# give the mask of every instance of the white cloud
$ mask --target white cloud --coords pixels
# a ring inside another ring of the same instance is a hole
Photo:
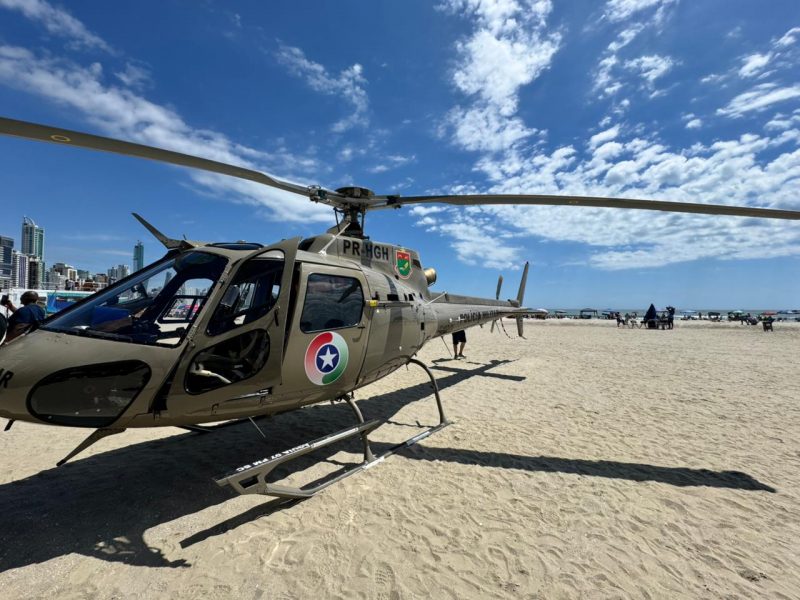
[[[44,26],[50,33],[63,37],[69,38],[72,43],[78,46],[98,49],[108,52],[112,52],[111,47],[102,39],[88,30],[82,23],[64,10],[53,6],[44,0],[0,0],[0,7],[21,12],[24,16]]]
[[[774,73],[782,71],[790,71],[793,78],[799,56],[796,48],[792,48],[796,41],[797,37],[800,32],[800,28],[796,27],[791,29],[777,40],[773,39],[766,48],[761,51],[738,57],[734,66],[723,72],[709,75],[702,78],[700,82],[705,83],[720,84],[736,78],[746,79],[757,78],[763,80]]]
[[[340,120],[332,126],[332,131],[340,133],[357,126],[366,126],[369,122],[368,117],[369,99],[364,87],[367,82],[363,75],[363,67],[357,63],[335,75],[330,74],[324,66],[306,58],[302,50],[295,47],[281,46],[277,56],[279,62],[288,68],[291,73],[303,79],[309,87],[322,94],[344,99],[352,105],[354,111],[351,115]]]
[[[484,89],[475,76],[460,88],[477,99],[471,107],[458,108],[456,138],[462,147],[482,152],[474,167],[489,183],[463,186],[461,193],[542,194],[658,199],[676,201],[800,208],[793,182],[800,178],[800,129],[790,117],[772,123],[776,136],[750,134],[709,144],[695,143],[689,148],[673,148],[635,133],[653,129],[651,125],[625,123],[612,126],[609,118],[581,150],[566,145],[547,152],[517,142],[532,134],[517,115],[513,76],[510,86]],[[502,243],[504,268],[514,263],[521,251],[506,240],[532,239],[575,242],[593,246],[590,265],[607,270],[658,266],[703,258],[720,260],[776,256],[800,256],[800,234],[794,222],[647,211],[546,206],[507,206],[455,209],[432,216],[437,223],[426,223],[430,230],[451,238],[465,261],[480,261],[487,244]],[[600,57],[594,83],[601,97],[618,93],[629,84],[634,72],[642,87],[651,90],[678,64],[674,58],[657,54],[623,57],[633,40],[648,28],[659,27],[673,2],[644,1],[607,2],[605,15],[612,23],[647,16],[648,22],[626,22]],[[794,88],[769,85],[752,88],[753,95],[742,95],[725,109],[730,116],[772,105],[795,94]],[[487,3],[498,9],[490,31],[506,31],[514,26],[510,16],[515,2]],[[494,115],[510,106],[508,118],[490,123],[482,106],[498,107]],[[680,118],[689,130],[703,128],[704,118],[687,113]],[[617,115],[631,105],[626,97],[609,112]],[[734,76],[743,64],[740,58],[727,77]],[[496,131],[509,137],[498,142],[490,136]]]
[[[756,75],[767,65],[773,57],[771,53],[761,54],[757,53],[748,56],[743,59],[743,64],[738,72],[741,77],[752,77]]]
[[[370,173],[381,173],[415,162],[417,156],[413,155],[408,156],[398,155],[388,155],[383,157],[383,162],[367,169]]]
[[[445,120],[445,130],[452,132],[453,141],[461,147],[469,150],[496,151],[508,149],[520,141],[535,134],[537,130],[529,127],[516,115],[520,88],[530,84],[548,68],[559,46],[561,38],[559,33],[546,31],[546,20],[553,7],[548,0],[526,0],[519,2],[508,0],[450,0],[443,5],[446,10],[472,17],[475,22],[475,30],[468,38],[459,42],[456,47],[460,60],[452,75],[453,84],[462,92],[472,98],[472,105],[453,107]]]
[[[601,163],[609,160],[619,155],[623,152],[624,148],[622,144],[615,142],[606,142],[595,149],[593,153],[593,157],[601,162]]]
[[[715,74],[710,74],[700,79],[701,83],[708,84],[716,84],[724,80],[727,76],[724,74],[713,73]]]
[[[517,95],[519,88],[530,83],[548,66],[557,47],[552,41],[535,39],[523,40],[522,34],[498,39],[493,33],[487,30],[477,31],[467,42],[459,45],[459,51],[465,59],[464,64],[454,73],[453,80],[457,87],[466,94],[478,96],[486,105],[495,107],[502,116],[512,115],[517,110]]]
[[[655,80],[663,76],[671,70],[675,63],[671,58],[655,55],[649,55],[630,60],[625,62],[625,67],[629,70],[636,72],[644,79],[650,88],[654,85]]]
[[[294,173],[318,170],[319,166],[313,159],[293,155],[283,149],[270,153],[238,144],[220,133],[192,128],[173,110],[154,103],[127,88],[104,84],[102,67],[96,63],[86,68],[65,60],[38,57],[27,49],[11,46],[0,46],[0,82],[78,111],[93,125],[108,135],[257,170],[282,170],[290,179]],[[294,194],[246,181],[189,170],[193,180],[220,195],[235,201],[266,207],[282,218],[296,221],[329,220],[329,210]]]
[[[691,150],[672,150],[655,141],[636,137],[625,139],[618,133],[613,140],[594,146],[590,154],[581,158],[575,149],[567,145],[547,154],[534,151],[505,163],[505,155],[486,155],[476,164],[492,182],[482,193],[523,193],[642,198],[800,209],[794,183],[800,176],[800,130],[791,129],[774,138],[752,134],[707,145],[695,144]],[[556,207],[497,206],[480,208],[479,216],[494,215],[491,230],[481,225],[475,233],[468,234],[466,211],[440,214],[434,230],[461,243],[459,248],[471,260],[479,260],[482,236],[497,240],[529,238],[583,243],[595,247],[588,261],[596,268],[611,270],[657,266],[700,259],[762,258],[780,256],[800,256],[800,234],[794,222],[633,210]],[[520,252],[515,246],[503,245],[505,268],[513,264]],[[793,146],[780,154],[776,152],[786,143]]]
[[[151,80],[150,72],[144,67],[130,63],[127,63],[125,69],[122,71],[116,72],[115,75],[123,84],[131,88],[140,89],[150,84]]]
[[[617,22],[625,20],[629,18],[636,13],[646,9],[658,6],[659,7],[672,3],[675,0],[609,0],[606,5],[604,15],[610,22]]]
[[[792,45],[796,43],[798,38],[800,35],[800,27],[794,27],[785,33],[781,38],[775,42],[775,47],[787,47]]]
[[[612,97],[625,86],[621,78],[623,70],[635,72],[645,79],[646,87],[652,90],[655,80],[665,74],[676,64],[671,58],[654,55],[640,57],[623,61],[620,57],[621,52],[638,36],[648,28],[659,28],[666,17],[666,8],[673,2],[657,0],[641,2],[637,0],[618,2],[611,1],[607,4],[605,16],[612,22],[621,21],[646,8],[658,6],[657,14],[647,21],[626,23],[624,27],[601,55],[594,75],[593,90],[599,93],[599,98]]]
[[[475,106],[465,109],[458,107],[451,110],[447,118],[447,124],[452,128],[454,141],[462,148],[473,151],[499,151],[510,148],[518,142],[535,134],[538,130],[527,127],[519,117],[504,117],[492,106]]]
[[[415,205],[409,210],[409,214],[417,216],[425,216],[438,213],[444,212],[448,210],[446,207],[433,205],[428,206],[426,205]]]
[[[436,225],[439,222],[436,218],[428,216],[419,219],[416,225],[428,227]]]
[[[789,129],[792,127],[800,127],[800,109],[796,109],[792,115],[786,115],[778,112],[770,121],[765,124],[765,129],[769,131],[784,131]]]
[[[604,143],[615,139],[619,134],[619,127],[620,126],[616,125],[591,137],[589,141],[589,147],[593,149],[594,148]]]
[[[461,210],[453,221],[436,225],[431,229],[440,232],[452,238],[452,243],[455,257],[466,264],[473,265],[480,265],[485,268],[500,269],[517,268],[522,261],[520,247],[510,245],[504,242],[497,229],[492,223],[494,219],[483,217],[482,219],[479,211],[472,211],[468,214]]]
[[[716,110],[717,114],[733,117],[740,117],[749,112],[760,112],[774,104],[795,98],[800,97],[800,84],[789,87],[778,87],[773,83],[764,83],[756,86],[750,90],[740,94],[731,100],[726,107]]]

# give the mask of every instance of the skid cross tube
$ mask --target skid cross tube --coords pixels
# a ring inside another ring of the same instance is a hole
[[[379,456],[374,456],[369,444],[368,434],[386,422],[378,419],[365,422],[362,414],[350,394],[344,397],[359,422],[356,426],[328,435],[240,467],[222,477],[215,479],[216,483],[221,487],[228,485],[240,494],[262,494],[289,499],[298,499],[309,498],[329,486],[349,476],[376,465],[399,450],[417,443],[450,424],[445,416],[436,379],[426,365],[411,357],[408,362],[419,365],[429,375],[433,389],[439,415],[439,423],[402,442],[395,445]],[[346,468],[337,475],[316,485],[303,488],[287,486],[267,482],[267,477],[280,465],[321,448],[356,435],[361,435],[364,451],[364,457],[361,463],[351,468]]]

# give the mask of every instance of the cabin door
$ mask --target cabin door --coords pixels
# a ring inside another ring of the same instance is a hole
[[[254,252],[234,266],[215,305],[206,312],[189,337],[187,347],[174,376],[166,406],[169,417],[186,416],[188,420],[199,422],[198,418],[217,420],[250,415],[266,404],[281,382],[281,369],[292,276],[298,240],[293,239]]]
[[[362,366],[370,326],[365,315],[365,299],[369,297],[366,281],[361,271],[300,262],[297,274],[297,292],[283,364],[283,393],[302,397],[304,404],[335,397],[354,387]]]

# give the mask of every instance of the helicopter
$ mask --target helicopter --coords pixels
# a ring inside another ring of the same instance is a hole
[[[0,347],[0,416],[9,420],[6,430],[16,421],[93,429],[87,438],[57,464],[61,465],[102,438],[140,427],[179,427],[202,433],[249,419],[269,416],[325,401],[345,400],[357,418],[354,426],[240,466],[215,481],[242,494],[258,493],[289,499],[308,498],[337,481],[378,464],[401,448],[415,444],[450,424],[445,415],[434,375],[415,355],[428,341],[457,331],[513,316],[522,337],[524,317],[537,312],[523,306],[529,264],[525,263],[516,299],[500,300],[502,276],[493,299],[432,292],[438,274],[411,248],[370,240],[364,229],[367,212],[431,203],[458,205],[557,205],[645,210],[799,220],[800,211],[739,206],[616,198],[530,194],[508,195],[484,194],[411,196],[379,195],[367,188],[352,186],[331,190],[284,181],[255,170],[131,142],[0,117],[0,134],[138,157],[244,179],[303,196],[332,208],[336,224],[324,233],[304,239],[293,238],[266,245],[250,242],[207,242],[169,238],[135,212],[135,216],[166,249],[166,254],[154,263],[50,317],[37,326]],[[430,379],[440,421],[375,457],[368,435],[386,421],[365,420],[354,400],[354,392],[410,363],[420,366]],[[268,481],[276,467],[330,444],[359,436],[363,444],[363,461],[319,482],[297,488]]]

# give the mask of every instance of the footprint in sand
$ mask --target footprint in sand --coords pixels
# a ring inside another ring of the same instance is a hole
[[[373,589],[374,597],[379,600],[397,600],[401,597],[399,593],[395,588],[395,574],[392,568],[388,564],[384,563],[380,565],[375,573],[373,581]]]

